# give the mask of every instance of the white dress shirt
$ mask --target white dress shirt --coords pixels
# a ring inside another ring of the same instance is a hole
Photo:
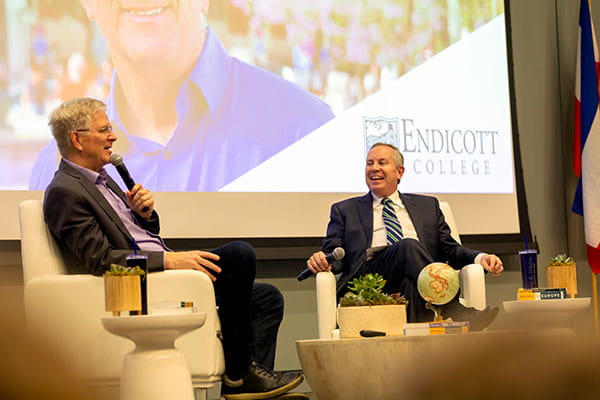
[[[381,201],[383,198],[371,193],[373,198],[373,236],[371,246],[372,248],[376,248],[388,245],[385,226],[382,215],[383,207]],[[411,238],[419,241],[418,235],[406,208],[401,199],[397,190],[389,196],[386,196],[392,201],[392,205],[401,226],[404,238]],[[474,263],[479,264],[482,257],[487,253],[479,253],[475,258]]]
[[[379,197],[372,193],[373,201],[373,237],[371,247],[387,246],[387,242],[385,225],[382,217],[383,205],[380,201],[384,198]],[[417,233],[410,217],[405,207],[400,198],[398,191],[396,191],[388,197],[392,202],[392,206],[402,228],[403,237],[419,240]]]

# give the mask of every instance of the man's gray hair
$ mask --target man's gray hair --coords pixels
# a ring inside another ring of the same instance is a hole
[[[70,137],[72,131],[92,129],[92,116],[97,112],[106,112],[106,105],[101,101],[90,98],[74,98],[63,103],[55,108],[49,115],[48,124],[55,139],[60,153],[63,157],[68,156],[72,150],[72,145]]]
[[[404,162],[404,158],[402,154],[397,147],[391,144],[381,142],[377,142],[371,146],[369,150],[371,150],[376,147],[379,146],[385,146],[393,150],[393,154],[392,157],[394,161],[397,168],[403,166]]]

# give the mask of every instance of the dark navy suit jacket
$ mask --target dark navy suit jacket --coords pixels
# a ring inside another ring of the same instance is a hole
[[[323,242],[323,252],[328,253],[338,246],[344,248],[346,254],[341,263],[341,271],[337,269],[333,272],[341,272],[338,283],[338,293],[343,289],[348,281],[353,278],[366,258],[366,250],[371,246],[373,234],[373,199],[370,192],[363,196],[347,199],[332,205],[326,237]],[[454,268],[458,269],[473,262],[479,252],[462,246],[451,237],[450,230],[439,206],[439,202],[435,197],[412,194],[400,194],[401,199],[406,208],[421,242],[435,261],[446,262]]]

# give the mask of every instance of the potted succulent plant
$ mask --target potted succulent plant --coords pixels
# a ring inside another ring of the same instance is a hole
[[[550,259],[546,266],[547,282],[548,287],[553,288],[566,288],[567,294],[571,298],[575,297],[578,292],[576,270],[576,264],[574,260],[565,254],[560,254]]]
[[[369,330],[385,332],[389,336],[401,336],[406,322],[406,308],[407,300],[401,295],[389,295],[382,292],[386,282],[380,274],[367,274],[357,278],[353,279],[349,285],[349,292],[341,298],[338,310],[338,322],[340,329],[340,338],[360,337],[360,330]]]
[[[141,312],[141,296],[140,279],[144,279],[144,271],[138,267],[127,267],[112,263],[110,269],[103,274],[104,279],[105,297],[105,310],[113,313],[113,316],[120,316],[121,311],[136,311]]]

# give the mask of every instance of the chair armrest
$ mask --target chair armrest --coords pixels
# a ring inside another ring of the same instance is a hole
[[[169,271],[156,272],[149,274],[148,287],[148,300],[149,306],[161,302],[177,300],[194,302],[194,307],[199,311],[208,313],[207,317],[211,315],[216,315],[216,303],[214,291],[210,278],[204,273],[193,270],[167,270]]]
[[[460,301],[464,306],[471,307],[481,310],[485,308],[487,304],[486,301],[486,293],[484,269],[480,264],[470,264],[463,267],[460,272],[460,291],[461,289]]]
[[[317,304],[318,326],[318,337],[322,339],[332,339],[332,333],[336,328],[336,312],[337,308],[336,289],[336,279],[332,272],[320,272],[316,274],[316,288]]]
[[[192,301],[197,312],[206,312],[207,316],[204,326],[181,337],[176,341],[176,346],[186,354],[192,373],[194,386],[210,386],[215,382],[220,380],[220,376],[224,373],[225,367],[222,345],[216,332],[220,332],[220,322],[217,311],[214,290],[211,280],[205,273],[193,270],[169,270],[149,274],[148,289],[148,298],[149,306],[154,303],[177,300],[186,301]]]
[[[123,357],[134,348],[132,342],[108,333],[101,324],[101,318],[112,316],[110,312],[105,311],[103,278],[89,275],[44,275],[33,278],[25,284],[24,295],[27,322],[33,332],[47,339],[49,346],[65,357],[70,366],[81,375],[80,379],[88,379],[118,383],[121,373]],[[204,326],[179,338],[175,344],[186,354],[195,383],[210,383],[220,379],[220,375],[224,372],[224,362],[222,346],[216,332],[220,327],[215,304],[214,291],[210,280],[203,272],[188,270],[168,271],[149,274],[148,281],[148,304],[164,301],[192,301],[198,310],[207,313],[207,318]]]
[[[100,318],[112,316],[104,310],[104,287],[102,278],[89,275],[43,275],[31,279],[25,284],[24,291],[25,310],[28,326],[32,333],[44,338],[49,348],[64,358],[65,363],[74,370],[78,379],[110,382],[111,384],[118,385],[122,364],[123,356],[134,348],[134,344],[104,331]]]

